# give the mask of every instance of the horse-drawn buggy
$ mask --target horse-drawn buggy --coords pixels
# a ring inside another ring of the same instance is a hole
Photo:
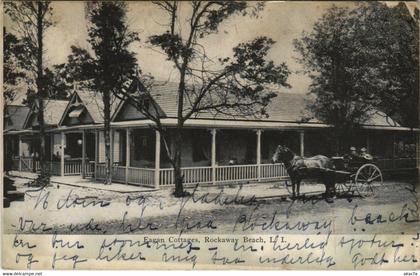
[[[325,185],[327,197],[336,194],[342,194],[359,195],[365,197],[374,195],[376,191],[383,183],[383,177],[380,168],[376,165],[375,160],[372,156],[366,153],[359,154],[347,154],[343,156],[330,158],[322,155],[319,155],[308,158],[301,157],[292,152],[289,148],[279,145],[276,150],[272,158],[274,163],[279,162],[283,163],[290,177],[291,183],[285,183],[288,190],[294,197],[300,193],[300,184],[303,179],[317,179]]]
[[[380,168],[376,165],[376,159],[367,154],[357,157],[358,156],[353,157],[349,155],[346,155],[342,157],[332,157],[333,162],[335,167],[334,171],[336,175],[336,182],[335,184],[336,192],[343,194],[349,193],[356,194],[363,196],[370,196],[374,195],[376,191],[383,183],[383,177]]]

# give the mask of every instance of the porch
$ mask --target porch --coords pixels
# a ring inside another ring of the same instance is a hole
[[[95,162],[94,155],[95,143],[93,133],[81,131],[75,132],[49,133],[46,137],[46,161],[45,165],[50,174],[54,176],[76,176],[80,175],[90,177],[94,175]],[[36,135],[28,136],[16,136],[16,139],[9,139],[9,148],[7,148],[8,153],[11,157],[11,170],[26,172],[39,172],[41,168],[39,157],[40,148],[39,143],[39,139]]]
[[[271,156],[278,144],[285,144],[299,155],[308,156],[319,154],[331,154],[327,143],[314,143],[314,141],[323,141],[322,132],[318,130],[290,130],[210,129],[191,128],[186,130],[183,150],[182,171],[185,185],[190,186],[199,183],[205,185],[220,185],[234,183],[277,181],[286,180],[288,176],[283,164],[270,164]],[[157,188],[174,186],[174,171],[171,167],[159,132],[144,128],[117,128],[112,130],[111,141],[111,157],[113,165],[111,172],[112,182]],[[105,179],[105,150],[103,133],[98,130],[82,130],[70,132],[51,133],[48,139],[50,160],[46,163],[51,175],[92,177],[99,182]],[[371,152],[380,158],[376,161],[382,171],[408,170],[417,168],[417,160],[411,149],[410,141],[400,138],[395,134],[389,135],[393,140],[385,139],[382,132],[367,132],[356,146],[369,148]],[[13,170],[33,172],[41,170],[35,146],[25,145],[29,139],[19,137],[19,156],[13,156]],[[173,150],[173,143],[169,138],[168,147]],[[383,139],[377,144],[371,143]]]
[[[305,131],[293,129],[286,130],[260,129],[253,130],[245,129],[231,129],[221,128],[217,129],[189,128],[185,132],[182,156],[184,184],[188,186],[199,183],[203,185],[220,185],[232,183],[243,183],[273,181],[279,181],[288,179],[288,175],[283,164],[271,164],[271,156],[278,144],[286,145],[298,154],[304,156],[309,156],[320,154],[334,155],[328,143],[314,143],[314,141],[325,141],[322,136],[322,131],[311,129]],[[118,140],[118,149],[112,149],[113,166],[111,173],[113,181],[123,183],[157,188],[173,186],[175,181],[173,169],[168,161],[164,144],[159,132],[143,128],[114,129],[112,140]],[[366,131],[355,144],[358,148],[367,147],[379,157],[376,163],[385,171],[414,170],[417,166],[417,160],[414,152],[410,150],[398,152],[398,148],[412,148],[412,141],[406,139],[406,135],[398,135],[394,133],[377,131]],[[95,178],[102,181],[105,177],[105,165],[98,162],[95,166]],[[173,150],[174,145],[170,138],[167,142],[168,149]],[[375,139],[381,142],[374,145]],[[173,137],[169,128],[169,137]],[[401,146],[403,140],[406,146]]]

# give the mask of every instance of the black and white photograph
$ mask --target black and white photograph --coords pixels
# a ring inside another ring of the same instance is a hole
[[[267,1],[3,1],[3,162],[2,265],[3,269],[156,269],[395,270],[414,271],[419,268],[420,223],[419,218],[419,4],[414,1]]]

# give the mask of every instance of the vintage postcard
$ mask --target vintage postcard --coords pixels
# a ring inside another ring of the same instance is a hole
[[[3,151],[2,268],[14,270],[161,269],[387,270],[416,271],[419,267],[420,250],[419,193],[419,8],[417,2],[241,1],[3,1]]]

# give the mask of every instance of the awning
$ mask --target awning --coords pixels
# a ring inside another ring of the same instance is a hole
[[[80,107],[78,108],[77,108],[69,113],[69,117],[72,118],[78,118],[80,116],[84,109],[84,107]]]

